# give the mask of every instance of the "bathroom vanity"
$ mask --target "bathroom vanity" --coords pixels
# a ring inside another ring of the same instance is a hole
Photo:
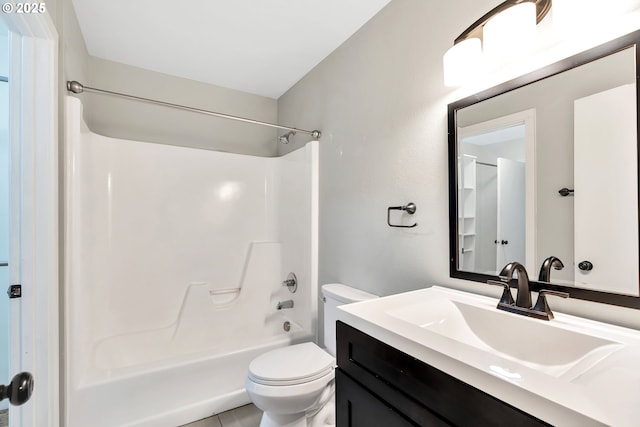
[[[338,426],[370,426],[374,425],[397,426],[495,425],[541,426],[548,424],[465,383],[344,323],[338,322],[337,327],[338,351],[337,355],[339,368],[336,373],[337,421]]]
[[[337,326],[336,417],[338,427],[381,425],[397,426],[426,425],[570,425],[588,426],[603,425],[623,426],[634,425],[640,417],[640,374],[637,369],[637,361],[640,356],[640,335],[637,331],[558,313],[555,319],[546,321],[497,310],[497,299],[440,287],[433,287],[340,307]]]

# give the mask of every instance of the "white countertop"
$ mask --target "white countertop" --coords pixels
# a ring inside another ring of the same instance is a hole
[[[500,311],[505,317],[504,330],[496,330],[495,334],[515,334],[511,324],[522,324],[521,320],[544,323],[533,324],[536,336],[526,337],[534,345],[545,346],[545,327],[556,328],[615,342],[608,348],[615,348],[604,356],[592,355],[583,359],[579,372],[553,367],[546,371],[531,367],[497,352],[492,352],[406,321],[395,314],[422,301],[449,299],[494,311],[498,301],[492,298],[435,286],[431,288],[340,306],[337,319],[355,328],[540,419],[554,425],[571,426],[607,425],[618,426],[640,425],[640,332],[633,330],[559,313],[549,322]],[[556,348],[549,348],[549,352],[564,350]],[[510,316],[518,316],[513,322],[509,322]],[[571,349],[571,343],[567,342],[567,351]]]

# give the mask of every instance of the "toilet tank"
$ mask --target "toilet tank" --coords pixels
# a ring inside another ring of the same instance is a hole
[[[324,305],[324,344],[326,349],[331,355],[336,356],[336,333],[337,307],[341,305],[377,298],[378,296],[370,293],[347,286],[343,284],[334,283],[332,284],[326,284],[322,286],[322,290]]]

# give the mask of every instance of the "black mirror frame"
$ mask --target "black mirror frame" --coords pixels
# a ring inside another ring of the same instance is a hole
[[[449,181],[449,235],[450,257],[450,277],[455,278],[485,283],[489,280],[498,280],[497,276],[458,270],[457,265],[458,242],[457,233],[458,222],[457,215],[458,210],[457,189],[457,143],[456,132],[457,126],[456,115],[458,110],[488,99],[519,88],[607,56],[630,47],[635,47],[636,61],[636,92],[637,118],[638,148],[638,165],[640,165],[640,30],[629,34],[535,71],[479,93],[454,102],[448,105],[448,159]],[[545,289],[570,293],[571,298],[585,300],[636,309],[640,309],[640,296],[625,295],[542,282],[531,281],[531,291],[537,291]],[[640,174],[638,174],[639,188],[640,193]],[[639,196],[639,213],[640,211],[640,194]],[[640,271],[639,273],[639,290],[640,288]],[[640,235],[638,241],[640,245]]]

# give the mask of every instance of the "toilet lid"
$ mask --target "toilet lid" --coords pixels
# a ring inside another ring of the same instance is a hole
[[[315,380],[333,371],[335,364],[335,359],[314,343],[303,343],[270,351],[258,357],[251,362],[249,368],[249,378],[256,383],[268,385],[294,385]]]

